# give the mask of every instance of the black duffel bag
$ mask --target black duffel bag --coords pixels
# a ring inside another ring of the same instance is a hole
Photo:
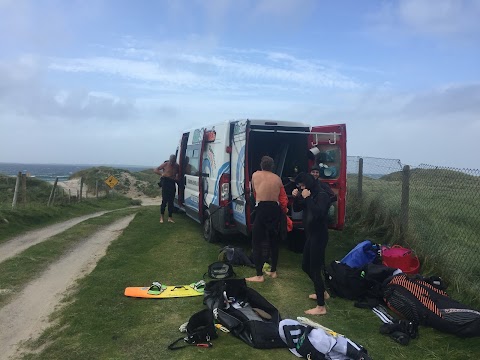
[[[251,346],[258,349],[281,348],[287,346],[280,337],[278,330],[279,323],[281,319],[279,312],[275,307],[256,291],[247,287],[245,279],[231,279],[212,281],[206,284],[204,294],[204,303],[213,313],[216,320],[229,330],[232,334]]]

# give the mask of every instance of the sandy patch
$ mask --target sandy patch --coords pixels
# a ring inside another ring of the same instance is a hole
[[[110,243],[121,235],[122,231],[126,228],[136,215],[130,215],[121,219],[90,236],[68,254],[49,267],[43,274],[39,274],[32,282],[25,286],[19,295],[0,310],[0,339],[1,359],[7,359],[11,357],[20,356],[21,342],[38,337],[49,325],[48,317],[60,303],[65,292],[74,284],[76,280],[90,273],[95,267],[100,258],[104,256],[107,248]]]

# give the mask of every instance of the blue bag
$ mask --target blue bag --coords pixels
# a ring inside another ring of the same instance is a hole
[[[360,243],[347,254],[340,262],[349,266],[352,268],[358,268],[363,266],[369,263],[373,263],[379,254],[380,246],[374,243],[373,244],[370,240],[366,240]]]

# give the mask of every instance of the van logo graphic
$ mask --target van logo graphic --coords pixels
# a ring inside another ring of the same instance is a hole
[[[192,142],[194,144],[200,143],[201,141],[201,131],[200,129],[196,129],[194,132]]]
[[[211,146],[209,144],[207,152],[207,156],[210,162],[212,168],[216,168],[216,164],[214,151],[213,150]]]

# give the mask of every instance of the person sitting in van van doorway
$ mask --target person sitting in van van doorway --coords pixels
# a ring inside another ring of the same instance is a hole
[[[247,281],[258,282],[263,282],[264,278],[262,269],[266,259],[263,251],[266,247],[269,248],[271,257],[271,270],[267,274],[273,278],[277,278],[277,266],[279,250],[279,226],[282,213],[278,202],[281,188],[283,187],[280,177],[272,172],[274,167],[274,162],[272,158],[268,156],[263,156],[260,165],[261,170],[255,172],[252,176],[252,184],[255,196],[256,204],[256,213],[252,230],[252,242],[253,256],[256,272],[256,276],[246,278]]]
[[[296,177],[295,181],[299,188],[293,190],[292,194],[294,197],[293,207],[295,211],[303,211],[303,224],[305,232],[306,240],[303,252],[302,269],[310,278],[314,285],[315,293],[308,296],[317,301],[317,306],[304,312],[307,314],[318,315],[326,314],[325,300],[329,298],[328,294],[325,290],[325,286],[322,277],[325,261],[325,252],[328,241],[328,211],[330,204],[330,199],[326,192],[321,190],[319,183],[314,178],[312,174],[301,173]]]
[[[168,214],[169,212],[168,222],[174,223],[173,216],[174,200],[176,189],[176,181],[178,181],[179,171],[179,166],[176,162],[176,155],[171,154],[169,159],[155,169],[154,168],[154,172],[162,176],[162,201],[160,209],[160,223],[164,223],[164,215],[166,206],[168,205]]]

